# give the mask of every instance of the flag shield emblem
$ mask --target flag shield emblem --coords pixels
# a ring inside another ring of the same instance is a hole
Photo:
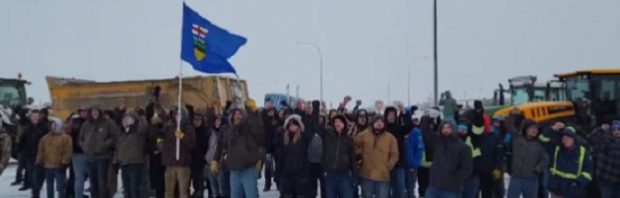
[[[194,55],[196,59],[196,60],[201,61],[206,58],[206,41],[205,39],[208,32],[208,30],[207,29],[196,24],[192,24],[192,33],[193,39]]]

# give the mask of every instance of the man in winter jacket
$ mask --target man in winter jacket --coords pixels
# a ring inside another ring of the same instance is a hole
[[[353,127],[350,131],[350,134],[348,134],[352,137],[356,137],[355,136],[368,128],[369,117],[368,112],[364,109],[360,109],[356,111],[355,110],[355,114],[354,118],[356,119]]]
[[[498,177],[500,177],[502,164],[502,154],[499,138],[490,135],[490,127],[487,129],[488,122],[490,122],[488,116],[485,112],[481,101],[478,100],[474,102],[474,108],[460,116],[461,122],[459,126],[459,130],[465,139],[466,144],[471,147],[474,166],[474,170],[472,174],[467,180],[463,197],[468,198],[478,197],[478,195],[482,190],[482,198],[493,197],[493,176]]]
[[[103,198],[111,197],[110,196],[108,185],[108,171],[112,158],[116,140],[118,133],[118,128],[114,122],[114,121],[104,117],[102,111],[97,107],[90,108],[90,118],[83,124],[77,141],[87,157],[88,161],[89,173],[91,188],[90,192],[92,197]]]
[[[386,130],[390,133],[396,138],[398,146],[398,152],[403,155],[399,155],[399,159],[394,168],[391,172],[391,182],[390,180],[391,188],[391,197],[400,198],[406,195],[405,189],[406,183],[406,177],[405,168],[406,162],[404,153],[404,141],[405,137],[409,131],[408,131],[399,118],[397,109],[393,107],[387,107],[384,114],[386,123]]]
[[[422,133],[418,126],[414,126],[407,136],[405,138],[404,149],[404,153],[406,160],[405,166],[407,170],[406,171],[406,187],[407,197],[411,198],[415,198],[415,191],[417,179],[417,169],[421,166],[425,149]]]
[[[264,147],[266,152],[265,156],[264,165],[264,171],[265,185],[263,189],[264,192],[271,190],[272,179],[274,170],[273,162],[274,146],[273,142],[274,136],[279,127],[279,121],[278,114],[275,108],[266,106],[262,113],[264,132]]]
[[[593,148],[592,156],[594,156],[596,169],[595,175],[595,179],[599,186],[603,198],[607,198],[618,197],[620,194],[620,119],[612,122],[611,126],[608,125],[597,130],[589,137],[590,144]]]
[[[183,112],[179,115],[174,110],[170,117],[177,119],[170,120],[164,128],[164,136],[162,154],[162,164],[166,166],[165,177],[165,198],[171,198],[175,197],[175,186],[178,186],[179,198],[189,198],[190,169],[192,157],[192,152],[196,144],[195,134],[194,129],[190,123],[189,116]],[[180,124],[179,131],[177,127],[178,122]]]
[[[389,196],[390,184],[390,172],[395,166],[399,158],[398,145],[396,138],[391,134],[387,132],[385,127],[386,123],[383,117],[377,116],[371,122],[372,127],[364,131],[356,136],[354,141],[356,146],[356,151],[357,155],[361,156],[361,166],[359,170],[359,175],[361,180],[362,192],[362,197],[365,198],[375,197],[380,198],[386,198]]]
[[[223,117],[217,117],[210,129],[208,140],[208,148],[206,154],[204,156],[208,166],[207,179],[208,179],[211,191],[211,195],[217,198],[227,196],[228,192],[228,188],[229,184],[227,171],[222,168],[219,163],[221,156],[221,145],[223,137],[224,125],[225,122]]]
[[[485,133],[489,131],[485,130],[486,127],[486,121],[485,117],[489,117],[484,112],[482,101],[476,100],[474,103],[474,108],[465,112],[460,118],[458,128],[459,135],[462,137],[465,142],[471,149],[474,166],[474,170],[465,182],[465,186],[463,194],[463,198],[470,198],[477,197],[480,190],[480,177],[482,164],[481,155],[482,155],[481,148],[486,138]]]
[[[87,108],[82,107],[77,110],[77,116],[70,119],[69,121],[67,130],[73,141],[73,145],[72,166],[73,177],[70,177],[68,184],[69,187],[73,189],[74,198],[84,198],[84,187],[87,174],[88,170],[87,162],[87,158],[79,144],[79,141],[78,141],[81,128],[88,118],[89,113]],[[67,192],[71,192],[70,190]]]
[[[264,156],[263,142],[264,140],[260,118],[250,110],[246,111],[239,109],[232,109],[230,115],[230,125],[222,148],[223,156],[223,160],[226,166],[230,171],[230,182],[231,198],[240,198],[244,196],[247,198],[254,198],[258,197],[257,181],[258,175],[257,164],[260,168],[260,162]]]
[[[455,130],[456,126],[453,121],[446,121],[439,125],[440,131],[439,130],[440,135],[434,146],[434,150],[433,163],[430,169],[430,184],[424,197],[436,198],[453,197],[461,197],[465,183],[465,180],[472,174],[473,170],[472,152],[470,147],[463,142],[456,134]]]
[[[192,120],[192,124],[194,128],[196,145],[192,151],[191,167],[190,167],[192,186],[194,190],[192,197],[197,198],[202,198],[203,196],[205,187],[204,168],[206,164],[205,156],[209,147],[209,130],[205,123],[205,118],[202,114],[194,113]]]
[[[548,187],[552,194],[552,197],[562,197],[566,198],[575,197],[575,198],[584,197],[584,193],[587,185],[592,179],[592,166],[591,159],[585,146],[580,145],[576,140],[577,132],[571,127],[566,127],[561,133],[561,145],[556,146],[555,150],[551,158],[551,166],[550,171],[551,175],[549,181]]]
[[[145,147],[147,138],[147,133],[148,127],[145,119],[141,119],[137,115],[130,113],[125,113],[125,115],[121,115],[121,129],[116,142],[116,148],[117,152],[115,152],[114,163],[120,165],[123,185],[124,189],[123,191],[126,198],[140,198],[143,196],[140,192],[140,183],[143,176],[143,170],[145,169],[146,155]]]
[[[429,178],[430,168],[433,162],[434,146],[438,139],[438,135],[437,131],[439,131],[436,126],[435,119],[434,119],[428,115],[425,115],[420,118],[420,128],[422,133],[425,149],[422,156],[422,162],[420,167],[417,172],[418,178],[417,176],[418,188],[418,193],[420,197],[424,197],[427,189],[429,185]]]
[[[35,110],[30,113],[30,124],[27,125],[21,137],[19,142],[18,149],[22,158],[21,159],[25,160],[26,168],[26,172],[27,182],[24,182],[24,187],[20,189],[26,189],[31,186],[32,197],[36,198],[39,197],[40,191],[41,186],[44,178],[44,171],[42,167],[36,165],[35,163],[38,150],[38,146],[42,137],[49,131],[47,123],[43,121],[42,115],[39,111]]]
[[[565,127],[565,123],[560,121],[556,121],[553,125],[547,127],[543,127],[542,131],[538,138],[546,152],[548,157],[551,158],[554,154],[556,147],[561,144],[561,134]],[[547,184],[549,184],[549,180],[551,176],[549,169],[552,163],[549,163],[548,168],[544,172],[543,176],[539,178],[539,197],[547,198],[549,193]]]
[[[452,96],[450,91],[446,91],[446,92],[441,94],[441,99],[439,104],[443,106],[442,115],[443,113],[443,119],[445,120],[449,120],[456,121],[455,114],[457,106],[457,102],[456,101]]]
[[[64,133],[62,121],[57,118],[50,119],[50,132],[48,133],[42,138],[38,147],[38,151],[36,161],[37,165],[41,166],[45,169],[47,193],[47,198],[53,198],[56,190],[53,184],[57,184],[58,194],[58,198],[64,198],[66,195],[66,169],[70,163],[72,152],[72,140],[70,136]]]
[[[325,171],[326,179],[325,177],[326,198],[335,198],[339,197],[344,198],[352,198],[354,193],[353,182],[356,171],[355,154],[355,150],[352,137],[348,136],[347,121],[346,117],[342,115],[338,115],[333,118],[332,127],[323,136],[324,147],[323,164]]]
[[[533,120],[525,119],[521,125],[521,130],[517,130],[512,127],[508,127],[508,131],[512,134],[513,139],[512,144],[513,151],[512,164],[512,171],[510,183],[507,194],[508,198],[519,198],[522,194],[524,198],[533,198],[538,196],[539,177],[543,174],[547,166],[549,159],[544,149],[538,139],[539,131],[539,127]],[[512,115],[506,118],[507,126],[514,126],[513,122],[515,117]]]

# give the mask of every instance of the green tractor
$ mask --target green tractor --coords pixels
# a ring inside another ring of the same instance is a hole
[[[32,104],[33,100],[27,97],[25,87],[31,83],[20,78],[14,79],[0,78],[0,130],[6,131],[13,139],[13,143],[16,140],[20,126],[19,124],[21,119],[25,118],[25,112],[27,112],[26,106]]]
[[[563,83],[559,81],[537,82],[537,76],[519,76],[508,79],[509,89],[506,91],[501,83],[499,89],[495,90],[494,94],[493,105],[485,108],[489,116],[490,115],[494,115],[495,112],[501,109],[530,102],[551,101],[562,101],[566,99],[565,92],[563,88]],[[510,96],[508,104],[505,101],[505,94],[509,94]]]

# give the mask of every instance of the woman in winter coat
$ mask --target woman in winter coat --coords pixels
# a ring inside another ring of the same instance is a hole
[[[291,198],[295,197],[299,198],[304,197],[310,197],[313,189],[309,188],[310,182],[308,154],[308,146],[314,134],[305,131],[305,127],[299,115],[291,115],[284,121],[284,132],[277,135],[283,136],[275,142],[277,159],[276,162],[276,167],[280,167],[279,169],[280,193],[282,198]]]

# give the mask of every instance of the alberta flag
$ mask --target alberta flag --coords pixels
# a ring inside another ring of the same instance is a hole
[[[182,44],[181,49],[181,59],[192,65],[195,70],[207,73],[232,73],[237,74],[232,65],[227,60],[236,53],[239,48],[247,42],[246,38],[231,33],[213,24],[209,21],[190,8],[184,2],[183,7]]]

